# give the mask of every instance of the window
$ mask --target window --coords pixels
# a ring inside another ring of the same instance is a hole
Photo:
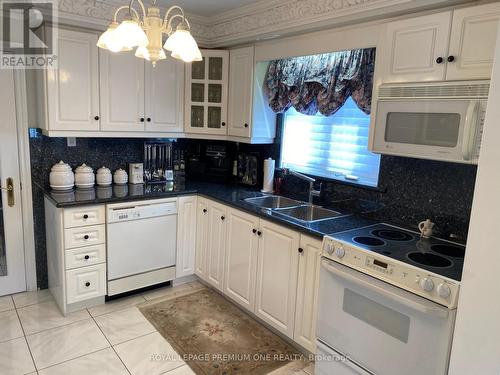
[[[280,166],[315,176],[349,182],[374,187],[378,186],[378,181],[380,162],[380,155],[372,153],[368,150],[368,140],[370,117],[359,109],[350,96],[344,105],[332,116],[324,116],[319,113],[313,116],[300,114],[292,107],[285,112],[283,130]]]

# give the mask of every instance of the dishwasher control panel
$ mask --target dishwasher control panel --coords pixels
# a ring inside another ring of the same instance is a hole
[[[133,205],[135,204],[113,206],[113,205],[108,206],[107,213],[107,222],[111,223],[124,221],[137,220],[162,216],[173,215],[177,215],[177,202],[173,201],[171,202],[161,203],[141,204]]]

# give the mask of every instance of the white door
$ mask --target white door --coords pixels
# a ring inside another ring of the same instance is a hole
[[[227,114],[229,63],[229,52],[225,50],[202,50],[203,61],[197,62],[187,65],[185,85],[185,131],[189,133],[224,135],[227,133]]]
[[[99,131],[99,81],[97,35],[88,33],[59,29],[58,34],[58,70],[47,70],[48,129],[53,130]]]
[[[251,134],[252,120],[252,110],[253,106],[252,101],[253,97],[252,93],[254,66],[254,46],[236,49],[230,51],[229,101],[228,120],[228,135],[234,136],[245,137],[249,138]]]
[[[447,80],[454,80],[481,79],[490,79],[493,62],[498,27],[500,19],[500,2],[489,4],[454,10],[451,38],[449,52],[449,56],[453,56],[453,61],[447,64]]]
[[[0,125],[0,180],[1,184],[0,205],[0,295],[10,294],[26,290],[24,254],[21,205],[17,133],[15,108],[13,72],[9,70],[0,70],[0,116],[1,120]]]
[[[197,220],[196,226],[195,261],[195,274],[206,281],[206,258],[208,242],[208,221],[209,217],[208,212],[209,207],[208,200],[201,198],[197,198],[197,210],[196,214]]]
[[[196,236],[192,234],[197,232],[197,196],[184,196],[179,198],[178,205],[177,245],[176,274],[176,278],[192,275],[195,273],[195,264]]]
[[[377,52],[383,58],[388,58],[387,70],[384,75],[383,82],[437,81],[445,79],[446,66],[451,20],[451,12],[442,13],[389,23],[387,27],[387,34],[384,48]]]
[[[224,293],[238,303],[250,311],[254,311],[255,301],[255,294],[256,272],[258,244],[259,219],[252,215],[247,214],[237,210],[229,209],[227,215],[227,228],[224,283]]]
[[[168,59],[161,61],[154,67],[150,64],[146,64],[146,78],[145,82],[146,98],[145,96],[146,131],[155,132],[183,132],[183,115],[184,105],[183,101],[184,79],[184,63],[168,57]]]
[[[223,290],[223,277],[225,248],[226,232],[226,206],[213,202],[209,202],[209,221],[206,264],[207,270],[206,278],[209,283],[221,291]]]
[[[295,325],[294,340],[311,352],[315,353],[316,349],[316,332],[317,310],[319,283],[320,265],[322,246],[322,240],[315,239],[307,236],[301,235],[300,240],[300,249],[297,294]]]
[[[299,250],[299,234],[294,231],[263,220],[261,220],[260,230],[261,232],[258,253],[255,314],[275,328],[293,339],[294,329]]]
[[[145,115],[144,100],[145,92],[144,88],[145,72],[145,65],[144,60],[135,57],[133,53],[114,53],[104,50],[99,51],[100,73],[101,126],[101,130],[106,131],[123,131],[127,132],[144,131],[145,127]]]

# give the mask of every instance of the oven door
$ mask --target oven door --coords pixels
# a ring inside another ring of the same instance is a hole
[[[478,115],[480,107],[480,101],[474,100],[417,100],[378,100],[377,109],[373,151],[382,153],[421,158],[468,163],[473,163],[475,158],[475,141],[478,130]]]
[[[317,333],[318,341],[347,357],[353,364],[359,364],[359,374],[372,373],[379,375],[430,375],[437,374],[442,375],[447,373],[451,343],[456,312],[384,282],[324,258],[322,260],[319,299],[319,307]],[[332,362],[332,370],[339,365]]]

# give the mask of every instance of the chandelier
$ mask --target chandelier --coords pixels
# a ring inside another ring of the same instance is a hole
[[[154,67],[159,60],[167,59],[165,50],[170,52],[172,57],[188,63],[202,60],[201,53],[195,40],[190,33],[190,25],[184,14],[183,8],[176,6],[171,6],[167,11],[163,20],[160,15],[160,10],[156,5],[156,0],[152,1],[154,5],[146,10],[142,0],[136,0],[131,0],[128,6],[119,7],[114,14],[113,20],[106,31],[100,37],[97,43],[98,47],[115,52],[130,51],[136,48],[135,56],[152,62]],[[120,23],[117,22],[118,13],[128,10],[128,17]],[[138,11],[133,6],[135,1],[140,5],[143,18],[142,21]],[[163,34],[167,34],[167,39],[163,47]],[[173,21],[177,22],[174,28]]]

